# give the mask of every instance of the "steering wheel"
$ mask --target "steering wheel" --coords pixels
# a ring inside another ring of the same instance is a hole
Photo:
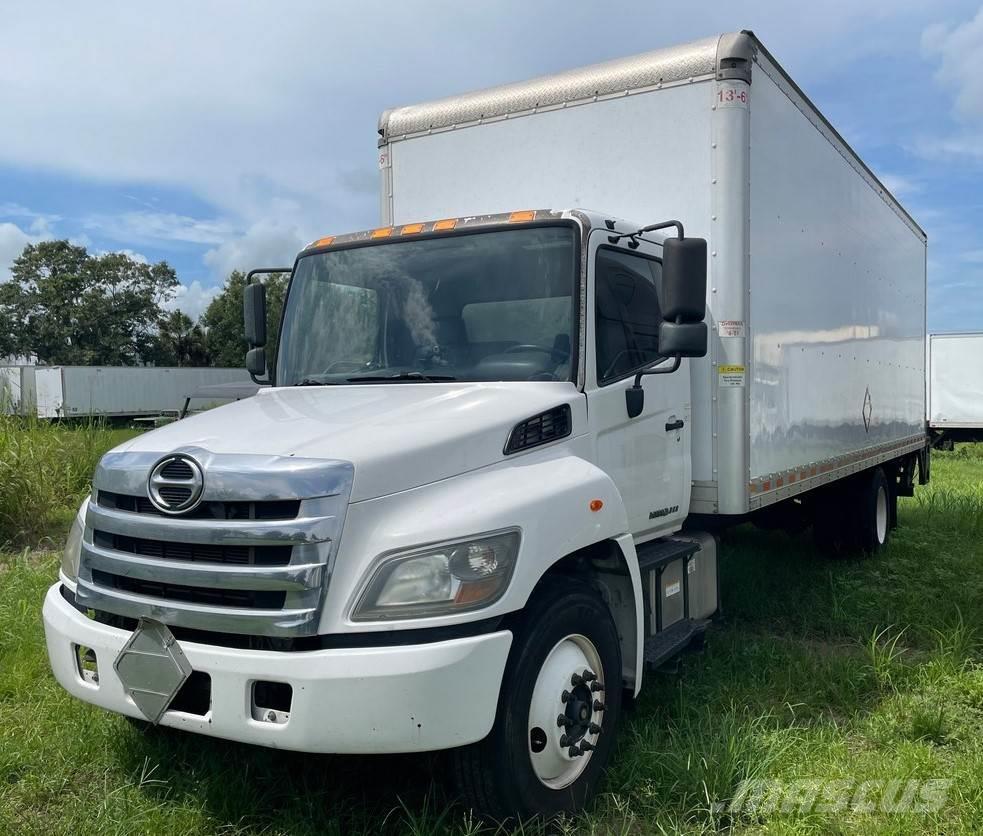
[[[569,355],[569,351],[560,349],[533,344],[520,344],[506,348],[503,353],[515,353],[529,351],[537,351],[547,354],[551,356],[555,353],[565,357]]]

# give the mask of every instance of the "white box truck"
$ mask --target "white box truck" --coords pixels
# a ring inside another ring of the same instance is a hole
[[[208,735],[307,752],[362,753],[450,750],[455,781],[466,802],[493,819],[578,809],[588,800],[613,752],[623,694],[638,694],[645,672],[700,639],[718,605],[715,528],[752,519],[797,529],[810,522],[825,547],[877,552],[890,536],[896,500],[928,477],[924,371],[926,236],[751,33],[742,31],[545,78],[386,112],[379,125],[383,221],[377,230],[321,237],[300,253],[293,266],[277,356],[266,363],[264,286],[252,282],[244,296],[249,370],[272,381],[254,397],[137,437],[102,458],[43,609],[54,675],[71,694],[115,712]]]
[[[929,334],[927,343],[928,421],[933,448],[951,450],[956,442],[983,442],[983,332]]]
[[[122,417],[153,416],[169,413],[178,414],[190,394],[203,386],[232,383],[249,383],[248,374],[244,369],[211,367],[133,367],[111,366],[53,366],[36,368],[36,401],[37,417],[46,419],[88,417]]]

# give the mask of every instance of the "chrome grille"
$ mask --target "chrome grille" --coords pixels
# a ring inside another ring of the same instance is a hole
[[[201,504],[186,515],[162,515],[145,499],[147,478],[161,453],[112,453],[103,458],[95,476],[93,500],[88,503],[76,595],[81,606],[128,618],[150,617],[176,627],[259,636],[306,636],[315,634],[351,489],[353,469],[350,463],[281,457],[215,454],[188,447],[180,451],[199,462],[205,475]],[[175,468],[188,467],[178,459]],[[176,472],[167,477],[184,478]]]

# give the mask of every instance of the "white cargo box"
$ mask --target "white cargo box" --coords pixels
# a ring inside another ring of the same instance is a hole
[[[35,392],[35,365],[12,365],[0,367],[0,413],[29,415],[34,413],[36,397]]]
[[[644,225],[673,218],[684,222],[687,233],[709,240],[708,320],[712,330],[710,355],[689,365],[692,380],[693,512],[740,514],[925,445],[925,381],[926,235],[751,33],[735,33],[516,84],[388,111],[379,120],[383,223],[387,225],[522,209],[592,209]]]
[[[928,341],[929,369],[929,426],[934,429],[983,429],[983,332],[969,333],[931,334]]]
[[[224,383],[249,382],[249,376],[245,369],[200,367],[112,367],[56,366],[38,368],[36,372],[36,391],[37,415],[41,418],[57,418],[95,416],[119,417],[178,413],[191,393],[203,386]]]

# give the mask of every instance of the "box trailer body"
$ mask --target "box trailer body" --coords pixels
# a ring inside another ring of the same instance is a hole
[[[12,365],[0,367],[0,411],[7,414],[34,415],[36,407],[35,365]]]
[[[202,386],[226,383],[249,382],[248,374],[244,369],[200,367],[120,367],[98,366],[54,366],[38,368],[36,372],[36,397],[37,417],[47,419],[95,416],[112,417],[144,416],[179,412],[190,394]]]
[[[983,441],[983,332],[929,334],[927,345],[928,425],[936,446],[949,446],[956,441]]]
[[[701,638],[719,603],[716,528],[748,520],[798,531],[810,525],[822,547],[880,552],[896,519],[896,500],[929,475],[925,413],[925,235],[750,33],[741,32],[545,78],[386,112],[379,125],[383,225],[374,230],[323,236],[304,248],[292,267],[274,365],[266,363],[264,287],[250,282],[243,295],[250,371],[262,388],[253,396],[131,439],[102,458],[43,609],[49,654],[58,682],[83,701],[166,726],[283,749],[342,753],[450,751],[464,800],[493,818],[569,812],[587,801],[613,752],[623,694],[638,694],[644,675]]]
[[[683,221],[687,233],[707,238],[711,252],[707,303],[713,336],[707,358],[691,362],[693,409],[693,512],[741,514],[889,455],[923,446],[925,405],[926,235],[759,43],[744,34],[722,36],[541,79],[386,112],[379,123],[383,223],[397,225],[437,217],[502,212],[523,206],[582,207],[643,223],[671,217]]]

